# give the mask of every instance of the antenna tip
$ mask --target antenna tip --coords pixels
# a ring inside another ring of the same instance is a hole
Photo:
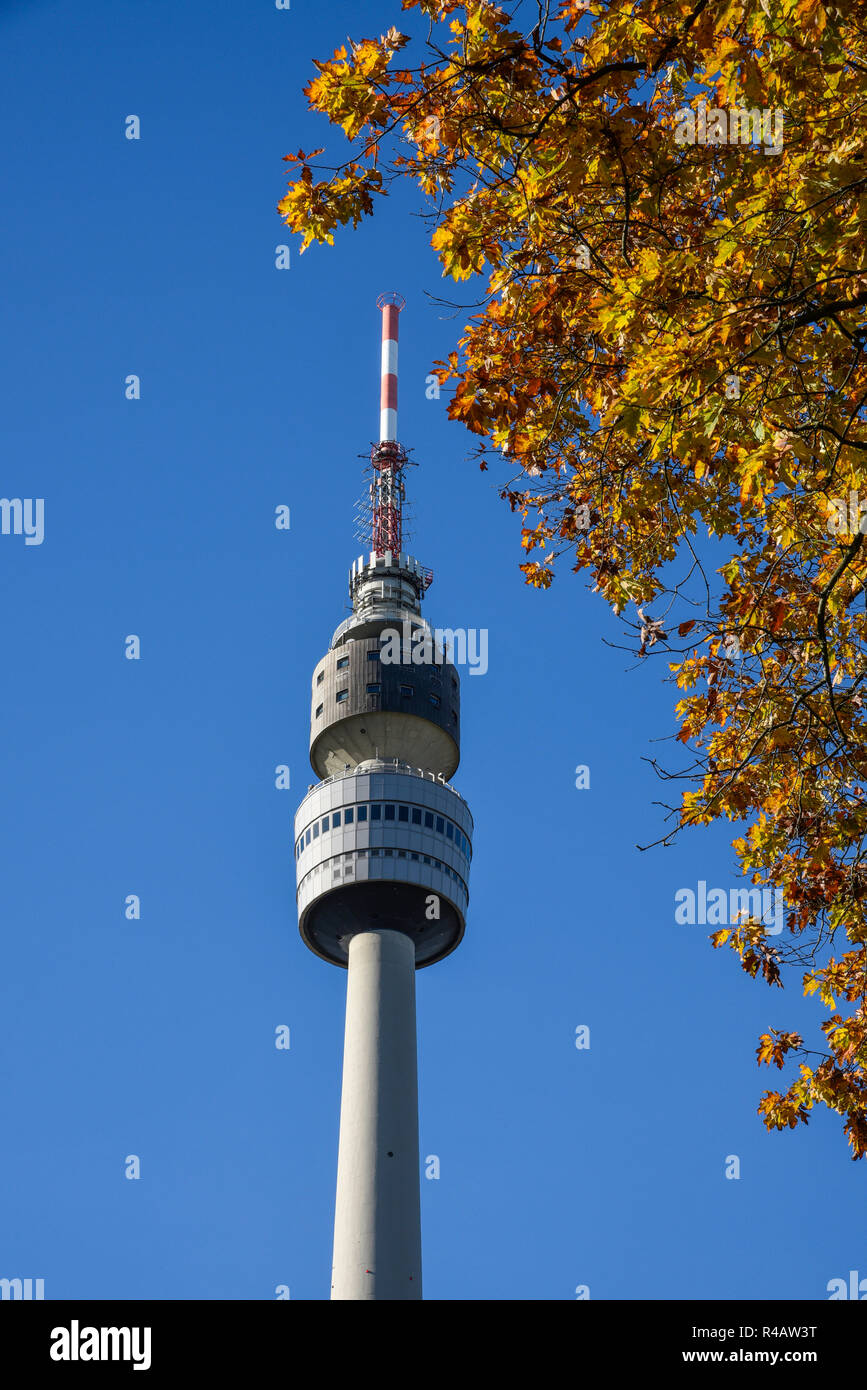
[[[406,300],[402,295],[395,291],[381,293],[376,300],[377,306],[380,310],[387,306],[393,306],[397,308],[399,313],[405,306]]]

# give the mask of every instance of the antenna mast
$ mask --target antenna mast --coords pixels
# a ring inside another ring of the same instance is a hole
[[[396,557],[403,551],[402,513],[405,496],[403,470],[408,462],[406,452],[397,439],[398,345],[398,331],[399,315],[405,304],[404,297],[394,291],[380,295],[376,301],[382,315],[380,417],[380,440],[371,450],[372,479],[370,486],[372,509],[372,551],[379,557],[389,552]]]

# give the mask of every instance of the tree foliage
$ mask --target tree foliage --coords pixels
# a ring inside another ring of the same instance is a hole
[[[819,1104],[840,1114],[854,1158],[867,1154],[867,902],[864,679],[867,674],[867,566],[859,505],[867,502],[867,266],[863,239],[867,169],[865,0],[572,0],[511,8],[452,0],[403,0],[430,25],[419,61],[404,67],[409,38],[397,30],[337,50],[306,89],[310,105],[341,127],[354,148],[344,165],[324,171],[299,150],[280,212],[307,245],[370,213],[393,179],[412,179],[429,200],[433,245],[447,277],[473,283],[479,297],[460,341],[438,374],[455,385],[449,412],[476,436],[479,461],[513,472],[501,494],[522,517],[526,581],[547,588],[563,554],[634,632],[639,655],[664,653],[679,691],[677,736],[690,765],[659,776],[684,778],[671,831],[724,819],[745,824],[734,845],[744,875],[783,894],[786,929],[776,939],[756,917],[715,933],[713,943],[735,950],[745,971],[776,986],[793,967],[828,1012],[816,1050],[794,1032],[772,1029],[759,1040],[758,1063],[797,1069],[785,1091],[767,1091],[758,1108],[768,1128],[796,1127]]]

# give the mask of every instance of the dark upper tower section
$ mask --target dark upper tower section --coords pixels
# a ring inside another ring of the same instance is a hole
[[[380,441],[372,446],[369,470],[369,513],[372,550],[353,564],[348,581],[354,613],[335,631],[328,654],[316,665],[312,685],[310,759],[315,772],[322,778],[372,759],[401,759],[432,773],[450,778],[459,764],[460,687],[458,673],[434,642],[434,635],[421,615],[421,601],[432,580],[432,572],[402,550],[406,452],[396,439],[398,317],[404,302],[400,295],[388,294],[377,300],[382,316]]]

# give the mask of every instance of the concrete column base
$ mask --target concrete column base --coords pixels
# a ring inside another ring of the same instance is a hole
[[[415,949],[411,938],[396,930],[359,931],[350,941],[331,1298],[335,1300],[416,1300],[422,1298],[416,1018],[415,1013]]]

